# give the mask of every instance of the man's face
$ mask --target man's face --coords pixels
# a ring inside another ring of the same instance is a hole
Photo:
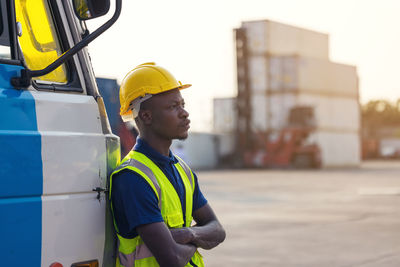
[[[188,135],[188,132],[190,121],[188,118],[189,114],[184,108],[185,105],[183,97],[181,95],[180,90],[176,89],[152,96],[148,101],[148,105],[147,105],[151,112],[151,117],[150,124],[148,124],[155,134],[162,138],[171,140],[174,139],[186,139]]]

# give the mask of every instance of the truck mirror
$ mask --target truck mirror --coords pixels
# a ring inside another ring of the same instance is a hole
[[[73,5],[75,13],[78,18],[82,20],[87,20],[95,18],[104,15],[109,11],[110,5],[110,1],[108,0],[73,0]]]

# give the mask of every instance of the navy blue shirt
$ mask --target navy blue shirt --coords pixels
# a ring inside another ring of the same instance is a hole
[[[113,176],[112,193],[113,211],[120,235],[126,238],[133,238],[137,236],[136,227],[141,225],[164,221],[158,206],[158,200],[156,195],[150,185],[138,174],[131,170],[124,170]],[[174,187],[181,201],[183,212],[185,215],[185,191],[183,182],[174,164],[178,162],[170,150],[168,158],[155,150],[146,142],[138,137],[134,150],[139,152],[145,155],[153,161],[164,173]],[[193,194],[193,212],[205,205],[207,201],[200,190],[197,177],[193,172],[195,183],[195,190]]]

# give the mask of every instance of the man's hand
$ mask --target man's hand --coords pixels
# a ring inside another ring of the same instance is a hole
[[[148,224],[137,227],[138,234],[140,235],[145,243],[156,258],[160,266],[183,266],[188,262],[195,252],[197,247],[205,249],[211,249],[215,247],[219,244],[224,241],[226,235],[225,231],[219,222],[210,206],[207,204],[193,213],[194,220],[196,221],[197,225],[190,227],[168,229],[164,222]]]
[[[194,237],[192,243],[198,247],[208,250],[213,248],[220,244],[220,243],[224,241],[226,235],[224,230],[218,221],[211,221],[211,222],[203,226],[195,226],[190,229],[192,229],[194,233]]]
[[[195,234],[191,227],[186,227],[182,228],[177,228],[169,229],[173,238],[177,244],[188,244],[193,242],[194,240]]]
[[[141,237],[146,245],[152,253],[161,267],[178,267],[185,266],[189,261],[195,252],[197,248],[192,244],[180,244],[174,241],[171,233],[167,227],[164,222],[158,222],[140,226],[136,228],[138,233]]]
[[[176,243],[183,244],[193,244],[197,247],[205,249],[211,249],[215,247],[219,244],[224,241],[226,235],[223,228],[219,222],[210,206],[207,204],[194,212],[194,218],[198,225],[191,227],[170,229],[171,234]]]
[[[190,228],[194,231],[194,237],[192,243],[201,248],[206,249],[212,249],[225,240],[226,235],[225,231],[222,226],[219,222],[217,218],[210,205],[207,204],[202,207],[193,213],[194,220],[198,224]]]

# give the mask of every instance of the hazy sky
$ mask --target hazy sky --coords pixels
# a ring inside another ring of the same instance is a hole
[[[139,64],[152,61],[167,68],[182,82],[193,83],[192,87],[183,92],[192,118],[192,129],[210,131],[212,124],[212,97],[234,96],[236,92],[235,54],[234,49],[233,29],[239,27],[244,20],[268,19],[326,33],[330,35],[330,60],[357,66],[360,83],[360,101],[364,103],[371,99],[382,98],[393,100],[400,98],[400,77],[399,73],[400,53],[400,1],[394,0],[296,0],[203,0],[199,1],[185,0],[147,0],[143,1],[123,0],[123,10],[120,18],[112,28],[92,43],[89,48],[96,76],[114,78],[121,81],[127,72]],[[89,23],[89,29],[93,29],[106,18],[100,18]]]

